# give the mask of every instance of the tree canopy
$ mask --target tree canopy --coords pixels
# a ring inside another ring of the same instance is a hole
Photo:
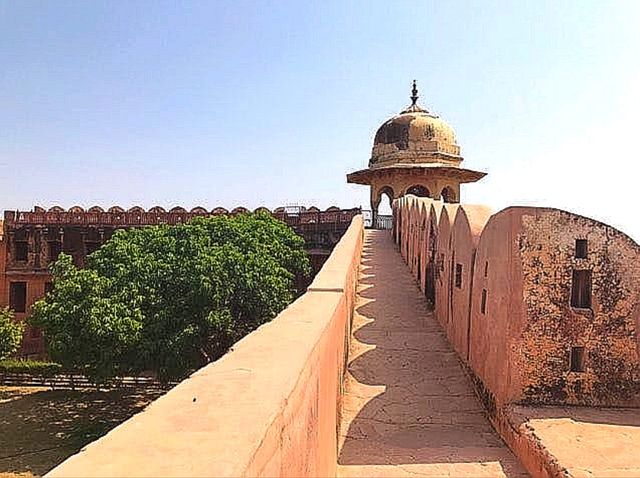
[[[17,351],[20,345],[24,328],[24,323],[15,322],[13,312],[7,308],[0,308],[0,360],[5,358]]]
[[[34,305],[31,323],[43,329],[50,357],[65,366],[83,370],[86,375],[99,382],[111,377],[153,371],[162,379],[175,379],[225,353],[234,342],[258,326],[272,319],[294,299],[294,277],[308,275],[310,267],[302,239],[283,223],[264,213],[194,219],[189,224],[174,226],[154,226],[117,231],[111,239],[89,257],[87,267],[80,269],[74,266],[70,256],[62,254],[53,267],[53,291]]]

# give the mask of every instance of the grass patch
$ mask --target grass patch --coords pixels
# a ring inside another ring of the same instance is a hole
[[[5,359],[0,361],[0,373],[22,373],[43,376],[51,376],[62,372],[62,366],[57,363],[33,360],[17,359]]]

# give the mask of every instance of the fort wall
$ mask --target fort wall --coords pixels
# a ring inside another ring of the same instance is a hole
[[[335,476],[337,460],[337,431],[341,391],[363,239],[362,216],[356,216],[307,292],[274,319],[239,341],[227,355],[198,371],[148,407],[51,471],[48,477],[98,476]]]
[[[409,196],[396,200],[393,210],[397,217],[394,235],[400,242],[398,247],[417,279],[421,289],[433,303],[436,316],[459,355],[474,373],[489,402],[500,407],[508,403],[610,406],[640,406],[640,368],[637,327],[640,316],[640,247],[623,233],[594,220],[556,209],[519,207],[508,208],[493,215],[485,206],[451,205],[429,199]]]

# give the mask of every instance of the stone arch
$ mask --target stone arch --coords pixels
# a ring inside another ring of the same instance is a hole
[[[441,195],[443,202],[448,203],[457,203],[458,199],[456,193],[453,188],[449,187],[451,186],[447,186],[442,189],[441,194]]]
[[[414,185],[407,188],[406,194],[410,194],[419,197],[431,197],[431,194],[429,190],[426,186],[420,185]]]
[[[375,190],[372,187],[371,194],[371,202],[372,222],[372,226],[376,227],[378,215],[379,215],[379,207],[382,201],[383,196],[387,196],[389,203],[389,207],[391,210],[392,205],[395,195],[393,188],[387,185]]]

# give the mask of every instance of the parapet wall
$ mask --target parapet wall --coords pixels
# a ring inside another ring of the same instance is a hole
[[[239,341],[227,355],[195,373],[147,408],[64,462],[47,475],[51,477],[89,476],[335,476],[337,459],[337,421],[340,399],[363,235],[363,216],[356,216],[307,292],[274,319]]]
[[[455,349],[477,378],[490,407],[511,403],[610,406],[640,406],[640,366],[637,329],[640,318],[640,247],[626,235],[605,224],[561,210],[546,208],[512,207],[493,214],[484,206],[444,204],[430,199],[407,196],[394,201],[394,235],[400,251],[434,309],[437,318]]]

